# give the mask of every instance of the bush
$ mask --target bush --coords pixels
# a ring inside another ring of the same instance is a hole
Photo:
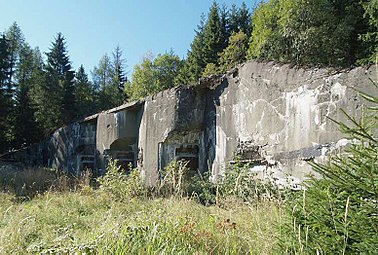
[[[352,142],[350,147],[341,154],[331,156],[328,163],[324,165],[312,163],[313,169],[322,176],[321,180],[313,178],[306,183],[307,189],[302,192],[292,202],[287,204],[287,211],[288,217],[286,221],[281,227],[280,253],[323,254],[376,254],[378,245],[378,141],[376,136],[378,128],[378,97],[376,97],[361,93],[362,97],[370,102],[374,106],[366,107],[361,121],[348,117],[354,126],[348,126],[342,123],[337,123],[342,131]]]
[[[122,171],[117,163],[117,160],[110,160],[107,167],[107,172],[103,177],[99,177],[98,180],[101,190],[111,195],[114,199],[119,200],[123,200],[132,198],[137,197],[144,197],[147,193],[147,189],[140,175],[140,171],[136,168],[135,169],[131,169],[129,174]]]
[[[278,187],[268,180],[264,180],[258,177],[257,174],[251,171],[251,164],[248,163],[246,164],[237,159],[234,164],[230,164],[217,188],[220,198],[225,199],[228,197],[234,197],[250,203],[264,201],[276,201],[281,198],[281,193],[278,189]]]
[[[189,188],[189,194],[193,197],[194,197],[198,198],[199,202],[207,206],[216,203],[217,185],[213,182],[210,179],[211,174],[208,172],[202,174],[199,172],[194,176],[193,176],[191,180],[191,184]]]
[[[162,178],[160,183],[159,192],[160,195],[167,196],[173,195],[174,196],[181,196],[188,195],[188,191],[190,183],[190,176],[191,168],[187,167],[188,163],[187,161],[179,160],[180,161],[172,160],[168,165],[161,173]]]
[[[222,178],[216,182],[212,182],[210,179],[210,173],[201,174],[201,173],[196,174],[191,180],[190,190],[189,194],[196,194],[202,204],[208,205],[216,203],[220,206],[227,204],[233,200],[238,200],[241,202],[252,203],[256,203],[264,201],[268,201],[278,203],[283,200],[283,192],[269,180],[264,180],[258,177],[257,174],[251,171],[251,164],[247,163],[248,164],[242,163],[239,159],[233,164],[229,164]]]

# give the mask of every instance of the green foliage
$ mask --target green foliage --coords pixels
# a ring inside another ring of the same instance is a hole
[[[233,197],[249,203],[255,203],[263,201],[281,202],[282,198],[282,193],[277,186],[272,183],[268,180],[263,180],[256,175],[258,174],[251,172],[251,165],[243,163],[238,159],[234,164],[230,164],[226,170],[223,177],[219,183],[217,189],[219,193],[219,197],[224,200],[226,200]]]
[[[94,114],[99,110],[99,104],[98,94],[93,84],[89,81],[86,73],[83,66],[81,65],[75,75],[75,90],[74,92],[76,100],[76,108],[78,109],[77,116],[80,117],[84,117],[89,115]]]
[[[129,174],[122,171],[116,160],[109,160],[107,167],[107,172],[103,177],[97,178],[100,185],[100,190],[108,194],[113,198],[119,201],[124,201],[136,197],[142,197],[146,195],[147,190],[145,186],[143,181],[140,176],[140,171],[137,169],[132,169]]]
[[[245,34],[250,35],[252,29],[250,15],[249,11],[244,3],[242,5],[239,9],[234,5],[233,5],[230,13],[225,7],[220,8],[216,2],[213,2],[206,19],[202,16],[200,24],[197,28],[195,37],[191,45],[187,58],[183,67],[179,73],[175,81],[175,84],[180,85],[185,84],[196,85],[200,77],[204,77],[213,74],[224,72],[224,63],[227,62],[233,61],[234,59],[229,60],[223,59],[220,65],[220,55],[230,43],[230,36],[235,33],[243,32]]]
[[[248,41],[247,35],[244,32],[240,31],[240,32],[232,34],[230,38],[229,39],[229,43],[227,47],[224,51],[220,53],[219,58],[219,68],[221,73],[225,73],[236,65],[241,63],[246,60],[246,56]]]
[[[206,65],[204,58],[204,34],[205,20],[204,16],[202,16],[200,24],[197,28],[195,36],[192,43],[191,42],[191,47],[184,65],[180,70],[176,79],[175,80],[175,85],[192,85],[196,84],[204,69]]]
[[[138,99],[158,92],[166,89],[174,87],[174,81],[182,65],[182,62],[178,56],[173,53],[173,50],[164,54],[158,54],[157,58],[149,57],[145,57],[141,64],[135,66],[134,71],[132,75],[132,81],[126,88],[126,92],[131,99]]]
[[[227,38],[221,37],[223,36],[222,32],[219,12],[219,8],[216,2],[214,2],[210,10],[208,17],[207,22],[204,28],[204,44],[203,55],[205,64],[213,63],[217,63],[218,57],[218,53],[222,51],[222,46]]]
[[[190,181],[190,173],[191,171],[189,167],[187,167],[188,164],[189,163],[181,160],[180,161],[172,160],[164,169],[160,174],[162,176],[159,188],[159,194],[165,196],[179,196],[181,197],[188,194],[188,192]]]
[[[25,43],[21,49],[19,55],[19,62],[16,74],[17,88],[14,99],[14,108],[12,114],[12,121],[13,145],[17,148],[37,142],[40,137],[40,131],[38,127],[38,124],[35,119],[35,109],[33,104],[32,91],[34,84],[34,80],[36,73],[40,67],[39,59],[36,55],[35,50],[31,49],[29,45]]]
[[[75,119],[76,111],[75,107],[74,86],[74,72],[72,69],[68,53],[66,48],[66,44],[64,36],[60,32],[55,39],[50,50],[47,54],[47,63],[46,68],[48,80],[46,81],[48,82],[47,86],[49,89],[49,94],[56,88],[55,92],[57,95],[56,101],[52,102],[57,106],[59,110],[54,114],[58,115],[58,122],[56,128],[60,127],[61,125],[66,124],[71,122]]]
[[[234,33],[242,32],[246,34],[248,38],[249,37],[250,37],[252,29],[251,19],[251,15],[244,1],[239,9],[234,3],[232,6],[228,16],[228,20],[229,36],[231,36],[233,32]]]
[[[364,64],[369,63],[375,63],[376,54],[378,53],[378,0],[365,0],[361,1],[364,9],[364,16],[366,27],[359,35],[359,42],[361,42],[360,50],[361,52],[359,56],[358,63]]]
[[[372,56],[376,51],[376,36],[377,27],[372,26],[372,19],[369,15],[368,6],[373,7],[374,3],[364,4],[360,1],[354,0],[347,1],[327,0],[306,1],[302,0],[271,0],[260,4],[253,14],[253,27],[248,54],[249,58],[280,61],[293,63],[298,65],[313,66],[319,65],[326,66],[349,66],[356,63],[363,63],[369,57],[372,64]]]
[[[252,24],[253,28],[251,36],[249,41],[248,58],[259,59],[271,60],[273,59],[280,60],[279,55],[282,41],[279,39],[278,28],[278,16],[280,7],[279,0],[272,0],[265,3],[263,1],[255,10],[252,17]]]
[[[2,239],[0,246],[0,254],[163,254],[271,254],[273,245],[276,241],[273,225],[281,219],[279,208],[270,204],[264,204],[258,207],[250,207],[243,205],[239,205],[226,210],[216,207],[205,207],[193,201],[185,199],[165,199],[145,200],[117,201],[103,192],[94,192],[90,194],[74,193],[48,193],[25,203],[14,203],[8,194],[0,193],[0,235]]]
[[[221,73],[220,68],[218,68],[216,64],[212,63],[208,63],[210,64],[207,64],[202,74],[203,77],[205,77],[213,75],[219,74]]]
[[[113,55],[113,59],[106,54],[100,59],[98,66],[93,68],[92,75],[93,82],[95,88],[97,88],[99,95],[99,102],[97,102],[98,107],[100,110],[104,110],[112,108],[121,105],[124,101],[124,92],[120,88],[120,83],[122,83],[124,78],[123,75],[123,68],[124,61],[122,58],[122,53],[117,46]]]
[[[322,176],[321,180],[314,178],[307,182],[307,189],[299,194],[292,202],[287,205],[288,218],[282,229],[281,252],[308,254],[374,254],[378,245],[378,221],[377,214],[378,188],[378,141],[376,136],[378,128],[377,108],[378,102],[378,96],[361,93],[362,97],[370,102],[371,106],[366,108],[363,116],[359,121],[347,115],[353,126],[349,126],[342,123],[337,123],[342,131],[353,143],[340,154],[333,154],[326,165],[312,163],[313,169]]]
[[[6,138],[7,134],[10,125],[8,119],[9,112],[11,111],[11,96],[9,92],[9,84],[11,69],[9,43],[4,34],[0,38],[0,152],[4,151],[8,146],[8,142]]]
[[[210,205],[215,204],[217,201],[217,184],[211,181],[210,176],[211,178],[211,173],[207,172],[203,173],[203,174],[199,172],[191,178],[189,190],[189,194],[194,198],[198,198],[200,203],[207,206]]]

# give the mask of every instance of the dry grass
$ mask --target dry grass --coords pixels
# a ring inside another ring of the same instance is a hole
[[[229,206],[227,210],[215,206],[207,207],[188,199],[133,199],[127,202],[116,202],[104,192],[87,189],[83,192],[55,193],[50,192],[39,196],[30,201],[19,203],[13,202],[10,194],[0,194],[0,254],[128,254],[132,253],[143,254],[243,254],[247,253],[260,254],[272,254],[272,248],[276,241],[276,232],[273,226],[281,219],[281,211],[274,204],[268,203],[251,206],[239,203]]]

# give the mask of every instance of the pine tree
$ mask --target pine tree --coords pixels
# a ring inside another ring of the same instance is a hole
[[[203,14],[201,17],[200,25],[197,26],[197,30],[195,30],[195,36],[191,44],[191,48],[188,53],[188,57],[183,66],[180,70],[176,79],[175,80],[175,85],[195,85],[200,77],[206,65],[204,54],[204,37],[205,17]]]
[[[95,88],[89,80],[84,68],[82,64],[77,71],[75,75],[75,90],[76,106],[77,112],[78,110],[77,116],[80,118],[93,114],[97,112],[99,108],[98,103],[98,92],[97,94]]]
[[[9,47],[8,41],[5,36],[6,35],[1,35],[0,38],[0,152],[2,152],[8,147],[8,143],[6,137],[9,130],[9,125],[8,118],[12,103],[8,93],[7,92],[9,87],[9,83],[11,74],[11,66],[10,57],[11,55]]]
[[[68,53],[67,54],[66,44],[64,36],[59,32],[49,51],[47,54],[47,64],[46,68],[48,80],[48,87],[55,88],[60,88],[54,92],[58,92],[56,96],[62,98],[56,101],[57,106],[60,106],[61,110],[57,115],[62,119],[57,122],[63,124],[67,124],[71,122],[75,119],[76,111],[75,107],[74,84],[74,72],[72,69]]]
[[[204,61],[206,64],[212,63],[216,64],[218,59],[218,55],[222,50],[222,45],[224,45],[225,38],[222,37],[222,32],[218,4],[214,1],[208,16],[207,22],[204,29]]]
[[[40,136],[38,130],[34,115],[35,113],[32,103],[31,93],[33,84],[33,74],[39,66],[39,60],[34,52],[26,42],[20,50],[19,57],[19,61],[16,74],[15,75],[17,87],[15,94],[15,102],[13,114],[12,129],[14,136],[14,146],[17,148],[23,145],[28,145],[37,141]]]

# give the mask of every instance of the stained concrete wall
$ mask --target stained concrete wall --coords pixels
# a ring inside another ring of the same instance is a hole
[[[362,104],[361,99],[352,88],[372,93],[373,87],[369,78],[375,78],[376,72],[374,66],[368,69],[360,68],[339,72],[332,71],[325,69],[314,69],[310,70],[291,68],[287,65],[280,65],[272,63],[265,63],[249,62],[240,67],[235,73],[227,75],[227,80],[210,93],[210,97],[216,104],[211,106],[210,113],[215,119],[208,118],[207,133],[208,140],[212,140],[208,151],[215,151],[214,159],[211,164],[213,176],[222,175],[226,163],[234,158],[237,147],[244,142],[261,149],[260,154],[266,160],[257,164],[256,170],[264,175],[270,174],[280,182],[286,182],[287,177],[297,183],[309,173],[310,167],[305,161],[310,158],[318,158],[325,154],[329,147],[337,144],[343,137],[334,123],[330,121],[327,117],[340,121],[347,122],[346,118],[339,109],[343,109],[349,114],[353,116],[359,115]]]
[[[221,178],[229,162],[233,162],[236,158],[252,164],[251,170],[264,177],[274,179],[277,183],[298,188],[300,183],[311,170],[306,160],[313,159],[320,161],[326,159],[328,150],[348,143],[330,118],[344,122],[349,122],[339,109],[343,109],[352,116],[360,116],[363,103],[353,88],[374,94],[372,85],[369,79],[376,79],[376,67],[337,71],[328,69],[303,69],[271,63],[248,62],[224,76],[205,79],[196,87],[178,87],[160,92],[141,101],[131,102],[98,114],[58,130],[48,139],[39,145],[12,154],[14,158],[21,158],[26,162],[40,162],[72,172],[80,168],[78,160],[81,154],[93,153],[96,168],[102,174],[109,156],[117,156],[117,152],[132,150],[134,154],[133,160],[138,166],[149,185],[154,185],[160,177],[159,170],[165,167],[172,160],[179,157],[178,152],[184,152],[184,157],[192,157],[194,153],[198,153],[198,157],[195,161],[201,171],[211,171],[214,180]]]
[[[135,166],[138,152],[137,150],[138,146],[139,129],[141,118],[143,114],[143,109],[144,101],[137,101],[100,113],[97,118],[97,128],[96,141],[97,139],[96,147],[98,154],[98,166],[101,170],[101,172],[105,170],[107,162],[109,158],[118,159],[117,153],[122,151],[125,152],[131,152],[134,154],[132,162]]]
[[[338,128],[328,117],[340,121],[347,122],[346,118],[341,112],[341,108],[353,116],[358,116],[363,103],[352,88],[356,88],[368,92],[374,90],[368,78],[375,78],[375,66],[368,69],[358,68],[338,72],[327,69],[314,69],[308,70],[270,63],[248,62],[227,75],[209,82],[204,86],[193,88],[180,87],[164,91],[146,99],[139,133],[140,167],[149,184],[153,184],[159,177],[158,171],[175,158],[175,149],[184,144],[199,146],[199,166],[202,171],[211,170],[214,181],[222,176],[228,164],[237,157],[246,162],[252,163],[251,171],[255,171],[262,176],[274,179],[278,184],[291,185],[295,188],[312,171],[306,161],[310,159],[323,160],[327,157],[327,152],[333,147],[346,144]]]

